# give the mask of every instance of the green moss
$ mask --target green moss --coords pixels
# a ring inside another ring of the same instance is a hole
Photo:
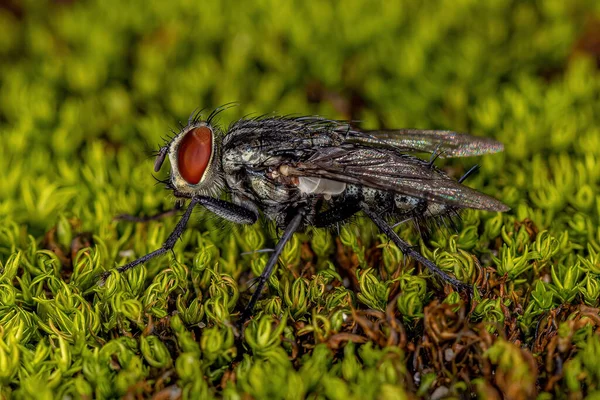
[[[594,0],[405,2],[364,1],[328,2],[141,1],[52,2],[27,0],[0,10],[0,325],[0,396],[4,398],[107,398],[129,396],[260,398],[407,398],[478,393],[483,399],[502,392],[506,397],[579,397],[600,392],[600,316],[600,75],[597,49],[590,44],[598,31],[600,9]],[[507,145],[504,154],[439,162],[456,176],[478,161],[482,168],[467,184],[503,200],[513,208],[506,214],[466,211],[457,233],[442,227],[425,244],[409,225],[398,227],[399,233],[444,270],[480,288],[470,303],[433,280],[421,266],[406,258],[369,223],[360,219],[335,231],[310,231],[297,236],[286,248],[243,338],[235,323],[269,254],[251,252],[274,244],[273,226],[233,227],[200,210],[172,253],[124,274],[112,274],[103,286],[97,286],[98,275],[159,247],[177,223],[174,217],[145,224],[114,221],[118,213],[149,214],[171,207],[173,198],[153,180],[149,153],[177,123],[199,107],[211,108],[232,101],[241,105],[220,115],[223,125],[248,113],[318,114],[333,118],[361,120],[363,128],[400,127],[451,129],[494,137]]]

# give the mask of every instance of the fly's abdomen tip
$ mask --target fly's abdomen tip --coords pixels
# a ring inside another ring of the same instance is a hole
[[[497,201],[497,203],[493,205],[493,206],[489,208],[489,211],[506,212],[511,210],[511,208],[505,204],[499,201]]]
[[[503,204],[501,208],[497,211],[503,212],[507,212],[511,210],[511,208],[504,204]]]
[[[498,212],[508,212],[511,208],[502,202],[490,196],[485,195],[485,198],[476,205],[471,208],[479,209],[483,211]]]

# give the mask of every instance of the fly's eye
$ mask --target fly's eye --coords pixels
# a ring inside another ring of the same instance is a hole
[[[212,132],[210,128],[203,126],[192,129],[186,133],[179,145],[178,152],[178,170],[184,180],[191,184],[196,184],[200,182],[206,170],[212,154]]]

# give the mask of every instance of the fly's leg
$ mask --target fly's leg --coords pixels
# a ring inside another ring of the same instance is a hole
[[[359,204],[355,202],[351,202],[349,203],[343,203],[338,206],[329,208],[329,209],[316,215],[314,219],[313,225],[316,227],[327,227],[342,222],[347,219],[351,217],[358,212],[362,210]]]
[[[199,199],[199,203],[213,213],[229,221],[240,224],[252,224],[256,222],[258,218],[257,211],[241,205],[218,199],[206,196],[195,196]],[[174,191],[173,194],[178,198],[193,198],[193,196],[182,192]]]
[[[121,214],[115,217],[114,216],[114,220],[131,222],[147,222],[157,220],[168,217],[174,215],[183,208],[183,202],[177,201],[175,205],[172,209],[161,212],[154,215],[147,216],[143,217],[136,216],[128,214]]]
[[[161,248],[154,251],[131,262],[117,269],[117,273],[122,273],[141,264],[170,250],[175,246],[177,240],[183,233],[195,206],[200,202],[200,198],[192,198],[192,199],[187,209],[173,231],[169,236]],[[110,274],[112,272],[108,271],[101,275],[99,284],[103,285],[106,279]]]
[[[392,228],[388,225],[386,221],[377,214],[369,209],[368,205],[363,203],[362,208],[365,213],[386,236],[393,241],[396,245],[405,255],[409,256],[429,269],[433,273],[444,281],[449,283],[458,290],[470,293],[472,292],[472,288],[468,285],[450,276],[443,271],[432,262],[423,256],[414,248],[400,238]]]
[[[225,219],[238,224],[253,224],[258,218],[257,214],[253,211],[247,208],[226,201],[205,196],[199,196],[199,203],[207,209],[217,215]],[[160,219],[174,215],[183,208],[183,200],[178,200],[174,208],[154,215],[143,217],[139,217],[127,214],[123,214],[115,217],[115,220],[121,220],[131,222],[146,222]],[[188,195],[182,193],[174,192],[175,196],[180,198],[193,198]]]
[[[236,204],[222,200],[209,197],[201,197],[199,203],[211,212],[222,218],[237,224],[247,224],[245,225],[253,224],[257,221],[258,215],[252,210]]]
[[[266,265],[261,275],[257,280],[257,286],[255,291],[252,296],[250,301],[244,310],[241,317],[241,323],[245,322],[251,314],[258,300],[265,285],[272,273],[280,255],[285,245],[291,238],[296,231],[300,228],[304,217],[304,213],[301,209],[288,224],[281,238],[277,244]]]
[[[242,224],[250,224],[255,223],[258,217],[254,212],[250,210],[232,203],[209,197],[202,196],[198,197],[192,197],[190,204],[172,232],[164,243],[161,248],[154,251],[131,262],[115,270],[121,273],[144,263],[173,249],[177,241],[184,231],[194,208],[199,204],[203,206],[212,212],[228,220]],[[107,271],[101,275],[99,284],[102,285],[111,272]]]

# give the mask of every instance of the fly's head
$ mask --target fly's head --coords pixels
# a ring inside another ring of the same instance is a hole
[[[189,196],[199,195],[210,196],[218,196],[221,192],[223,187],[222,170],[220,159],[220,148],[221,134],[219,130],[208,122],[193,119],[158,151],[154,167],[155,172],[159,171],[167,155],[171,165],[170,178],[164,183],[176,192]]]

